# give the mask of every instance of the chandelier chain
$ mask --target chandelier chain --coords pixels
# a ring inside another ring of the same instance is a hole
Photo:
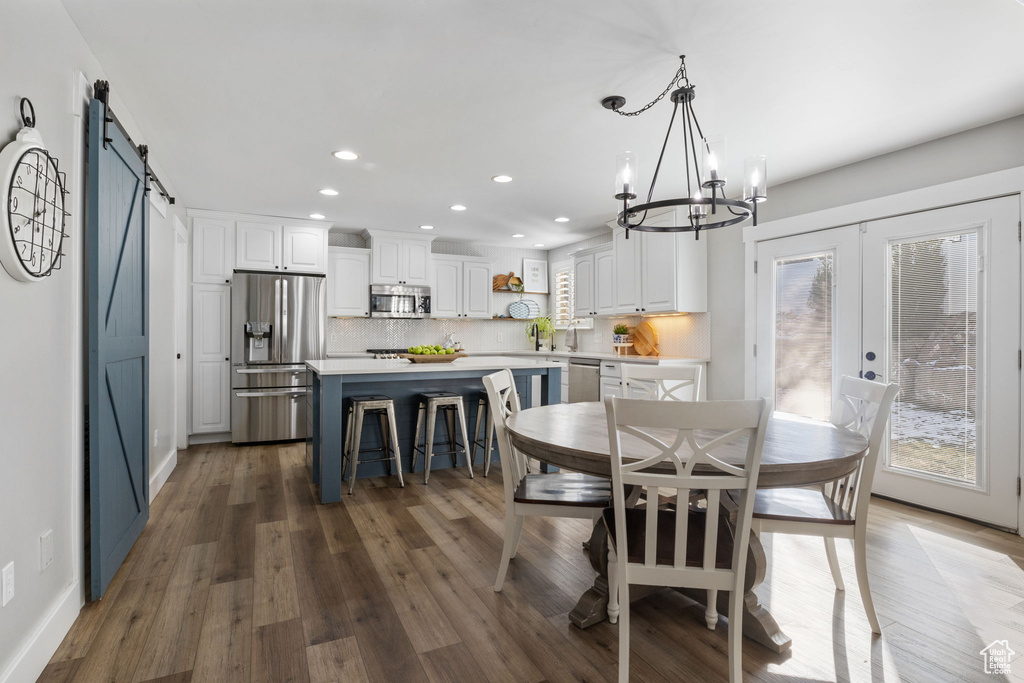
[[[617,115],[628,117],[633,117],[642,114],[662,100],[666,95],[674,89],[690,85],[686,72],[685,63],[685,56],[680,56],[681,63],[669,84],[666,87],[656,98],[641,108],[631,112],[626,112],[616,109],[614,111]]]

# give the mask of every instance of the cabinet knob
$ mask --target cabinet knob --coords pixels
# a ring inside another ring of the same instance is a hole
[[[225,361],[229,361],[229,358],[225,358]]]
[[[641,310],[638,308],[637,308],[634,310],[638,312]]]
[[[275,264],[275,269],[278,269],[279,267],[280,266],[276,266]]]
[[[644,308],[642,308],[641,311],[646,311],[646,309]]]

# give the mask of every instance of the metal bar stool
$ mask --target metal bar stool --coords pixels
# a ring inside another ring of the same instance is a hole
[[[439,455],[450,455],[453,467],[457,462],[457,454],[460,450],[466,454],[470,477],[474,478],[472,457],[470,451],[462,398],[460,394],[449,392],[432,392],[419,394],[419,404],[414,442],[411,471],[414,472],[419,453],[424,453],[424,483],[428,484],[432,458]],[[447,428],[448,437],[447,441],[448,451],[435,451],[433,446],[446,444],[434,441],[436,420],[436,416],[439,409],[443,412]],[[462,444],[457,443],[454,421],[458,418],[462,439]],[[426,416],[426,425],[421,446],[420,439],[422,427]]]
[[[349,490],[350,496],[354,493],[357,465],[375,462],[386,462],[388,474],[392,474],[390,461],[394,460],[400,485],[404,488],[404,482],[400,458],[394,405],[394,401],[386,395],[352,397],[347,419],[346,440],[344,455],[348,460],[350,481]],[[360,449],[364,417],[378,415],[382,447],[370,449]],[[382,452],[384,457],[371,460],[360,460],[359,454],[366,452]]]
[[[478,446],[484,448],[484,477],[489,476],[493,444],[494,428],[490,418],[487,391],[480,391],[478,399],[478,404],[474,434],[472,459],[474,462]],[[486,431],[485,435],[481,435],[481,424]]]

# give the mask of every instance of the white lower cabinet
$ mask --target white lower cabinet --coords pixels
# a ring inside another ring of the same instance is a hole
[[[617,377],[608,377],[602,376],[600,384],[601,398],[602,400],[608,396],[622,397],[623,395],[621,383],[621,378]]]
[[[192,394],[192,433],[213,433],[230,431],[230,285],[194,284],[193,289],[193,371]]]
[[[340,317],[369,317],[370,249],[330,247],[328,255],[326,315]]]

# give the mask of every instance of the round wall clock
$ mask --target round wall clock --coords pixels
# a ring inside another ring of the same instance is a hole
[[[0,151],[0,205],[3,209],[3,223],[0,238],[0,263],[11,276],[23,282],[39,281],[60,267],[66,214],[64,207],[65,192],[63,175],[59,172],[57,160],[48,153],[35,126],[35,113],[28,99],[23,99],[21,105],[23,127],[14,141]]]

